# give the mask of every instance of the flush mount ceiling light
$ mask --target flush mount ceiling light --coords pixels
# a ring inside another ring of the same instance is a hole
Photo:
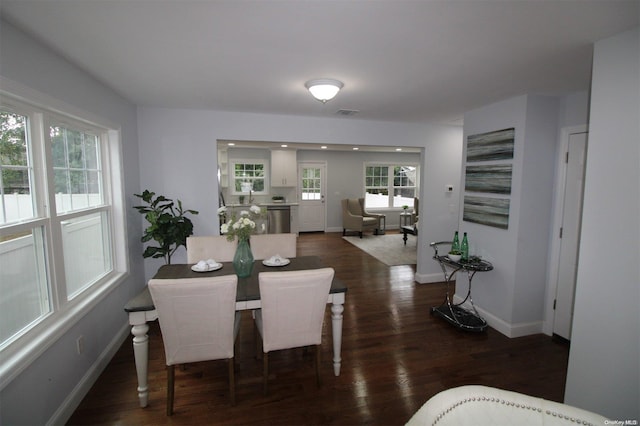
[[[335,97],[340,89],[343,87],[343,83],[337,80],[333,79],[316,79],[305,82],[305,86],[315,98],[323,103],[325,103]]]

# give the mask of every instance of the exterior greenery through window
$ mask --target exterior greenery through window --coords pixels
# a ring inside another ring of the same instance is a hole
[[[120,169],[109,168],[109,143],[108,130],[23,103],[11,101],[11,105],[0,105],[0,350],[4,351],[14,342],[32,339],[40,323],[53,324],[66,308],[90,297],[93,290],[115,279],[113,222],[114,216],[113,194],[104,190],[113,186],[104,182]]]
[[[101,177],[99,143],[98,136],[83,132],[70,129],[57,125],[50,128],[50,134],[53,158],[54,184],[56,194],[64,194],[65,196],[56,198],[56,206],[58,212],[70,211],[102,204],[101,193]]]
[[[303,169],[302,175],[302,187],[301,196],[302,200],[306,201],[315,200],[320,200],[322,195],[321,192],[321,170],[318,168],[307,168],[309,167]]]
[[[233,176],[233,194],[247,194],[250,190],[254,193],[266,193],[266,185],[265,181],[266,171],[266,167],[264,162],[254,160],[253,162],[244,162],[240,161],[232,162]]]
[[[26,117],[18,114],[12,114],[1,110],[0,115],[0,167],[2,178],[0,184],[2,189],[1,194],[4,202],[4,194],[24,194],[29,192],[29,171],[27,149],[25,136],[26,132]],[[2,208],[0,223],[6,222],[6,209]]]
[[[379,208],[398,208],[404,205],[413,206],[413,198],[416,196],[418,187],[418,166],[407,164],[371,164],[365,166],[365,206],[372,209]]]

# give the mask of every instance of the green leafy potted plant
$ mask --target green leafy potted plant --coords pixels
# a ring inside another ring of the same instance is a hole
[[[186,238],[193,234],[193,224],[186,214],[192,214],[197,215],[199,211],[183,209],[181,201],[177,199],[177,206],[172,200],[160,195],[155,198],[155,192],[146,190],[141,194],[133,194],[147,204],[142,206],[134,206],[145,218],[149,224],[140,240],[144,242],[155,241],[158,245],[148,245],[143,252],[143,258],[164,258],[167,264],[171,264],[171,257],[180,246],[186,246]]]
[[[447,256],[448,256],[448,258],[455,262],[456,262],[460,261],[462,253],[460,250],[459,250],[454,249],[450,250]]]

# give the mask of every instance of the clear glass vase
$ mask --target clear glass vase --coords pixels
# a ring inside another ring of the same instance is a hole
[[[254,262],[254,258],[250,247],[248,239],[240,239],[234,256],[233,263],[234,268],[236,275],[240,278],[245,278],[250,276],[251,274]]]

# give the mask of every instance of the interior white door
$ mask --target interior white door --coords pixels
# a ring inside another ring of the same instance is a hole
[[[584,177],[587,143],[587,133],[575,133],[569,135],[564,194],[558,273],[555,304],[553,333],[570,340],[572,322],[579,246],[583,199]]]
[[[326,221],[326,206],[325,202],[326,186],[326,163],[316,162],[303,162],[299,164],[299,171],[298,175],[300,180],[298,187],[300,191],[298,199],[299,201],[299,232],[306,232],[325,231]]]

